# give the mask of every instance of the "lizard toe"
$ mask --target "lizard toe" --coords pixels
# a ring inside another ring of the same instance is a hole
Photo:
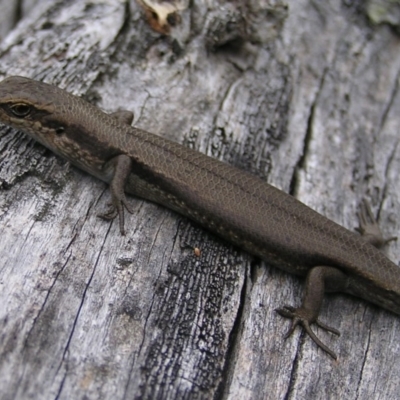
[[[337,335],[341,335],[339,331],[321,322],[311,313],[306,309],[302,307],[296,308],[289,306],[285,305],[283,308],[275,310],[282,316],[291,319],[291,325],[284,337],[286,339],[294,333],[296,326],[301,325],[310,337],[317,345],[319,347],[327,353],[334,359],[337,360],[337,355],[327,346],[320,340],[312,330],[310,325],[314,323],[321,328]]]

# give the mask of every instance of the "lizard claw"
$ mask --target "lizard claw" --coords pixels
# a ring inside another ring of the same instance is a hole
[[[372,212],[369,202],[365,199],[363,199],[360,205],[359,210],[357,214],[359,222],[359,227],[355,229],[371,244],[378,248],[381,248],[389,242],[397,239],[397,237],[384,238],[383,234],[377,222],[375,217]]]
[[[314,318],[303,308],[294,308],[294,307],[285,305],[283,308],[274,310],[284,317],[292,319],[291,325],[284,337],[286,340],[294,331],[297,325],[301,325],[314,342],[323,350],[330,355],[333,359],[337,360],[337,355],[318,338],[312,330],[310,326],[311,323],[315,323],[321,328],[337,335],[341,335],[339,331],[321,322],[316,318]]]
[[[117,197],[118,196],[113,196],[112,201],[109,205],[110,206],[109,210],[103,213],[98,214],[97,216],[105,220],[109,221],[114,219],[119,215],[119,222],[121,235],[125,236],[124,223],[124,208],[131,214],[133,214],[133,211],[127,201],[124,192],[122,195]]]
[[[98,217],[108,221],[113,220],[118,214],[118,212],[116,208],[111,205],[110,206],[109,210],[102,213],[97,214]]]

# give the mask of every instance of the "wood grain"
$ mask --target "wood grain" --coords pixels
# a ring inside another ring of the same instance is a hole
[[[328,295],[320,318],[343,332],[339,339],[315,328],[318,335],[340,356],[337,362],[333,361],[299,330],[289,340],[282,339],[289,323],[273,311],[284,304],[300,304],[303,282],[263,263],[218,239],[171,211],[139,199],[130,198],[135,213],[126,218],[127,235],[121,238],[117,222],[109,224],[95,217],[110,201],[106,185],[63,162],[23,134],[1,126],[0,139],[0,398],[9,399],[41,398],[46,399],[205,399],[396,398],[399,391],[400,319],[386,312],[349,296]],[[387,236],[399,234],[400,189],[399,106],[400,37],[387,25],[372,26],[359,2],[290,0],[287,19],[279,2],[250,1],[240,9],[236,2],[196,2],[181,14],[181,21],[167,37],[150,29],[142,8],[135,1],[111,0],[40,1],[7,36],[0,46],[0,78],[16,74],[54,83],[93,102],[110,112],[123,107],[136,113],[134,124],[260,175],[323,214],[350,229],[357,227],[356,212],[361,198],[369,198]],[[392,243],[386,251],[392,260],[400,260],[400,244]],[[224,36],[228,25],[237,30]],[[245,16],[243,26],[237,15]]]

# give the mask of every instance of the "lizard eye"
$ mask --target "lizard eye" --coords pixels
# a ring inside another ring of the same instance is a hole
[[[29,105],[22,103],[16,103],[18,104],[11,105],[10,108],[11,111],[16,117],[21,118],[25,117],[31,112],[31,108]]]

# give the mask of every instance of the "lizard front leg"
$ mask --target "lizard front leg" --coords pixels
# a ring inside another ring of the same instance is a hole
[[[122,154],[115,157],[107,163],[106,168],[111,168],[113,171],[113,176],[110,184],[111,198],[111,207],[107,212],[97,215],[100,217],[107,220],[113,220],[118,214],[121,235],[125,235],[124,224],[124,208],[126,208],[129,213],[133,213],[129,205],[125,195],[125,185],[131,172],[132,164],[131,158],[126,155]]]
[[[124,206],[131,214],[132,212],[130,206],[129,206],[125,196],[125,185],[131,171],[132,163],[131,159],[125,155],[119,155],[107,163],[105,169],[110,168],[113,172],[113,177],[110,186],[112,200],[110,209],[104,213],[98,214],[99,217],[108,220],[113,220],[118,214],[119,218],[120,231],[122,235],[125,235],[124,224]],[[111,116],[125,124],[131,125],[135,115],[131,111],[125,110],[120,110],[110,114]]]

